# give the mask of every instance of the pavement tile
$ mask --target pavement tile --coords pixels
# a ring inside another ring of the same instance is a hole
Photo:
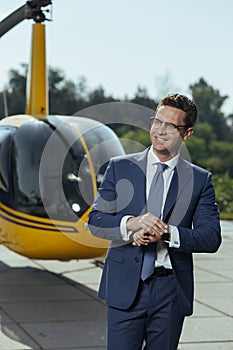
[[[105,345],[104,347],[94,346],[88,347],[90,346],[85,347],[87,346],[83,347],[75,346],[76,347],[71,347],[67,348],[69,347],[63,348],[59,348],[59,350],[106,350],[106,349]],[[51,350],[56,350],[58,349],[52,348],[48,349]]]
[[[104,347],[95,346],[91,347],[93,346],[89,347],[90,346],[86,347],[78,347],[74,346],[76,347],[71,347],[67,348],[69,347],[63,348],[59,348],[59,350],[106,350],[106,349],[105,345]],[[58,350],[54,348],[52,348],[54,349],[50,348],[49,350]]]
[[[11,269],[9,267],[3,270],[5,271],[1,271],[0,274],[1,284],[5,286],[16,286],[25,285],[23,286],[32,285],[42,285],[61,284],[65,284],[66,282],[64,281],[55,274],[47,271],[39,270],[38,268],[32,267],[23,267],[19,268]]]
[[[87,271],[87,270],[72,271],[64,274],[64,276],[73,280],[79,283],[84,284],[88,287],[94,289],[96,292],[98,289],[99,285],[99,281],[101,277],[102,271],[102,269],[101,268],[93,267],[92,268]]]
[[[7,266],[7,268],[12,267],[17,267],[24,266],[22,267],[28,266],[35,267],[39,268],[34,261],[18,254],[6,248],[5,246],[1,245],[0,246],[0,253],[1,261],[0,266],[3,264]],[[1,270],[1,266],[0,268]]]
[[[226,315],[222,314],[221,310],[219,311],[217,310],[207,303],[204,305],[196,300],[194,302],[194,313],[192,317],[200,318],[201,317],[223,317]]]
[[[81,271],[84,269],[93,268],[94,264],[93,265],[92,260],[85,259],[83,260],[73,260],[67,261],[47,260],[34,260],[34,262],[40,266],[40,267],[52,272],[62,274],[69,272],[76,271]]]
[[[233,226],[233,221],[225,220],[223,221],[221,221],[221,227],[222,231],[224,234],[224,236],[227,236],[229,234],[232,238]]]
[[[9,303],[2,305],[7,314],[10,314],[16,322],[25,323],[36,322],[52,322],[50,321],[58,322],[62,321],[99,320],[106,320],[106,313],[105,309],[101,303],[93,299],[89,299],[87,300],[76,301],[48,302],[27,302],[26,306],[27,312],[25,312],[25,303]],[[8,322],[6,318],[5,323]]]
[[[199,270],[208,272],[220,277],[221,278],[233,281],[233,261],[232,263],[230,259],[227,259],[223,260],[211,260],[205,261],[205,263],[202,262],[204,261],[196,261],[195,264],[196,275],[198,276],[199,272]],[[208,281],[208,277],[207,280],[205,281]],[[233,252],[233,247],[232,250]]]
[[[49,349],[54,348],[57,350],[61,348],[69,349],[75,346],[75,350],[76,349],[87,346],[91,348],[93,347],[100,346],[104,347],[106,342],[106,325],[105,321],[98,320],[98,322],[94,321],[86,321],[64,322],[42,323],[37,323],[25,324],[23,325],[27,332],[41,345],[43,349]]]
[[[208,298],[202,298],[202,302],[207,306],[212,309],[217,310],[223,314],[233,317],[233,298],[216,298],[212,299]],[[232,331],[233,333],[233,330]]]
[[[213,282],[219,283],[217,282],[228,282],[229,280],[230,279],[226,276],[221,275],[214,272],[212,272],[200,269],[201,268],[197,269],[196,267],[195,272],[195,285],[196,283],[207,282],[208,280],[208,284],[210,282],[214,283]]]
[[[13,320],[11,316],[10,318],[10,315],[5,312],[1,306],[0,311],[0,325],[2,325],[6,323],[13,323],[15,322],[14,318]]]
[[[209,298],[207,299],[225,298],[233,298],[233,280],[232,282],[228,282],[208,283],[209,282],[204,283],[200,283],[196,286],[195,291],[195,295],[196,299],[200,300]]]
[[[183,333],[181,337],[181,343],[184,342],[192,343],[199,342],[222,342],[229,341],[233,342],[233,318],[229,317],[215,317],[199,318],[191,317],[186,319],[185,321]]]
[[[177,350],[232,350],[233,348],[233,342],[217,342],[215,343],[212,342],[208,343],[201,343],[187,344],[183,344],[179,345],[179,349]]]
[[[68,300],[85,300],[89,298],[87,295],[78,289],[69,285],[60,285],[56,285],[40,286],[0,286],[0,302],[12,302],[21,301],[26,303],[30,301],[55,301],[61,300],[59,301]]]
[[[3,325],[1,323],[0,340],[0,349],[3,350],[17,350],[34,349],[32,350],[40,349],[38,343],[37,343],[27,334],[22,330],[22,328],[15,324],[11,324]]]

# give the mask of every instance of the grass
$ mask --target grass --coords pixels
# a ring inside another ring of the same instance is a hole
[[[220,212],[220,219],[223,220],[233,220],[233,212],[230,213],[226,212]]]

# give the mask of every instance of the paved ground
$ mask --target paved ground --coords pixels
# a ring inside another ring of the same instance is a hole
[[[101,272],[101,268],[96,267],[91,260],[65,262],[32,260],[19,256],[0,245],[0,349],[9,350],[36,349],[61,350],[105,350],[106,306],[95,297]],[[195,282],[196,286],[194,315],[186,319],[184,329],[179,348],[181,350],[233,350],[233,261],[232,257],[233,247],[233,222],[222,222],[224,242],[217,254],[200,254],[195,256]]]

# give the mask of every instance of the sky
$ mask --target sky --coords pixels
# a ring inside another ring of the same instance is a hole
[[[102,85],[107,94],[122,98],[126,95],[132,98],[138,86],[145,87],[151,98],[159,99],[166,92],[179,92],[189,95],[189,85],[195,83],[202,77],[215,89],[219,90],[220,94],[229,96],[223,107],[224,113],[233,113],[233,0],[225,0],[127,0],[53,0],[52,15],[52,22],[46,22],[46,34],[47,64],[52,67],[62,69],[67,79],[72,79],[75,83],[82,76],[86,77],[88,86],[92,89]],[[29,63],[32,24],[33,20],[25,20],[12,29],[0,39],[0,91],[6,85],[10,68],[20,69],[20,63]],[[23,0],[0,0],[0,21],[12,12],[27,2]]]

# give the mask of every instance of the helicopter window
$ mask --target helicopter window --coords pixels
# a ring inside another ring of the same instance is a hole
[[[18,128],[14,135],[11,150],[12,168],[13,200],[13,206],[18,210],[26,213],[43,217],[48,217],[55,220],[76,221],[87,211],[92,204],[94,199],[95,178],[97,181],[97,186],[99,186],[109,160],[112,156],[123,154],[123,149],[115,134],[107,127],[103,125],[99,125],[89,129],[82,134],[82,137],[75,138],[75,142],[70,146],[69,139],[67,138],[72,130],[66,129],[69,134],[64,134],[54,129],[47,123],[36,120],[25,123]],[[50,144],[51,139],[54,141]],[[87,154],[86,146],[88,150]]]
[[[15,130],[15,128],[9,127],[1,127],[0,140],[0,189],[6,192],[10,191],[9,190],[9,176],[10,168],[9,170],[10,164],[10,157],[9,159],[10,150],[12,142],[12,134]]]
[[[124,152],[120,142],[113,131],[108,127],[103,124],[95,127],[88,131],[83,135],[86,143],[89,150],[93,165],[96,176],[97,187],[99,187],[109,161],[112,157],[117,156],[124,154]]]
[[[43,205],[40,192],[39,179],[40,162],[43,151],[47,141],[52,132],[45,123],[38,121],[32,121],[24,124],[15,132],[12,147],[12,177],[13,187],[14,207],[18,210],[23,212],[40,216],[47,216]]]
[[[92,178],[88,160],[83,147],[79,139],[71,146],[59,132],[54,132],[49,125],[43,122],[36,121],[23,124],[17,131],[13,144],[12,151],[12,168],[14,193],[14,205],[17,210],[42,217],[49,217],[55,220],[77,221],[77,217],[83,215],[93,201],[93,191]],[[50,136],[52,135],[53,142],[50,144]],[[41,162],[42,156],[44,160]]]
[[[80,141],[78,139],[72,146],[67,155],[64,162],[62,180],[63,187],[64,193],[71,209],[78,217],[82,216],[92,203],[94,198],[93,186],[92,181],[92,176],[87,156],[85,153]]]

